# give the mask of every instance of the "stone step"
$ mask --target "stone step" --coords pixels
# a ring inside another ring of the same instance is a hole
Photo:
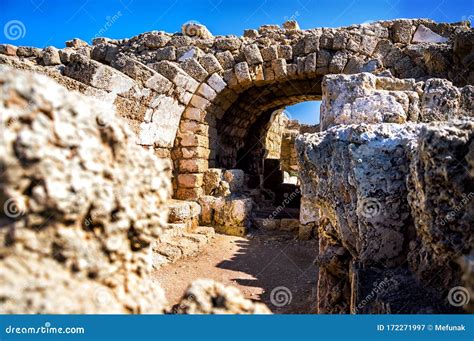
[[[172,238],[182,235],[188,231],[188,227],[187,227],[186,223],[168,223],[166,227],[162,233],[161,234],[159,238],[160,241],[163,242],[169,241]]]
[[[185,224],[188,232],[190,232],[199,225],[199,218],[201,211],[201,207],[197,202],[181,200],[171,199],[168,204],[169,211],[168,222],[172,224]]]
[[[176,262],[177,261],[182,258],[195,255],[201,251],[204,246],[208,244],[215,234],[214,228],[206,226],[197,226],[193,232],[187,232],[185,228],[185,224],[167,224],[171,227],[160,238],[153,247],[153,268],[158,269],[164,265]]]
[[[308,224],[304,225],[300,223],[299,219],[291,219],[285,218],[281,219],[275,218],[271,219],[267,217],[263,218],[254,217],[252,220],[252,226],[257,229],[271,231],[271,230],[292,232],[301,240],[307,240],[315,238],[317,235],[317,227],[313,224]]]

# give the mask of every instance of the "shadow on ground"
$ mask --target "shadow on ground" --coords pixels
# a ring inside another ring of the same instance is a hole
[[[317,254],[317,241],[296,241],[291,234],[279,232],[262,232],[256,231],[244,239],[235,242],[239,249],[232,257],[217,264],[218,268],[243,272],[254,278],[233,278],[240,287],[251,287],[262,288],[262,292],[257,299],[263,302],[275,313],[293,314],[298,313],[315,313],[317,278],[317,269],[314,264],[314,260]]]

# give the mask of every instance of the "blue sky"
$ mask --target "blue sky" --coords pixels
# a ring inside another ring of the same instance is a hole
[[[163,30],[169,32],[179,31],[182,24],[191,20],[205,24],[214,35],[225,35],[230,34],[241,35],[246,28],[256,28],[264,24],[281,24],[288,19],[296,19],[302,28],[327,27],[335,27],[386,19],[423,17],[442,22],[455,22],[463,20],[474,20],[474,0],[382,0],[378,1],[358,0],[193,0],[68,0],[0,0],[0,24],[3,29],[0,35],[0,43],[5,43],[43,47],[51,45],[64,48],[64,42],[74,37],[89,41],[102,30],[105,36],[112,38],[127,38],[150,30]],[[320,106],[314,102],[307,102],[288,108],[292,117],[311,124],[318,120]],[[8,39],[5,31],[6,25],[14,20],[22,23],[21,33],[16,40]]]

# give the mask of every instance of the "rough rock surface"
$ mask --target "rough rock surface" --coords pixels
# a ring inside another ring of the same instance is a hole
[[[135,137],[110,106],[69,91],[43,76],[24,73],[3,66],[0,70],[0,104],[2,131],[0,143],[0,204],[5,209],[1,212],[0,247],[0,310],[4,313],[160,313],[166,303],[159,287],[148,278],[150,267],[149,253],[152,240],[159,235],[167,219],[167,210],[163,205],[170,196],[170,183],[166,173],[168,166],[136,144]]]
[[[472,153],[474,132],[474,122],[468,119],[461,121],[427,124],[367,124],[334,127],[322,133],[300,136],[297,141],[303,197],[319,212],[319,233],[320,241],[318,295],[319,312],[406,312],[444,312],[456,310],[446,300],[449,288],[462,284],[461,271],[455,264],[458,258],[471,252],[473,241],[473,201],[466,198],[473,197]],[[378,295],[377,300],[362,304],[374,286],[388,281],[391,288]]]
[[[211,280],[201,279],[194,282],[190,285],[182,299],[178,305],[174,307],[173,312],[179,314],[269,314],[272,312],[264,304],[255,302],[245,298],[241,292],[237,288],[228,286],[227,287],[220,283]]]
[[[469,85],[459,88],[452,85],[447,79],[429,79],[425,81],[416,82],[415,79],[400,79],[385,77],[378,77],[369,73],[360,73],[352,75],[333,75],[325,76],[322,83],[323,99],[321,106],[321,130],[326,129],[334,125],[343,124],[376,123],[388,122],[393,123],[404,123],[408,121],[419,122],[428,122],[436,120],[449,120],[457,117],[474,115],[474,87]]]

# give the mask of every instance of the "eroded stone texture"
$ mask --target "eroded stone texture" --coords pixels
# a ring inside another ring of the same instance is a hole
[[[472,200],[465,199],[472,195],[473,176],[470,172],[472,141],[474,134],[473,120],[452,122],[427,124],[392,124],[358,125],[335,127],[318,134],[300,136],[297,140],[303,200],[319,210],[319,234],[320,240],[318,296],[319,312],[443,312],[456,310],[446,300],[449,288],[462,284],[461,273],[455,262],[461,254],[469,254],[472,248]],[[376,283],[389,278],[393,288],[378,295],[377,300],[361,305]]]
[[[2,125],[0,144],[0,203],[2,207],[0,237],[1,242],[0,291],[0,311],[7,313],[161,313],[166,303],[161,288],[149,278],[150,265],[149,256],[151,242],[158,237],[167,219],[167,210],[163,205],[170,196],[170,182],[166,175],[166,165],[137,145],[134,136],[128,127],[114,112],[111,106],[68,91],[46,77],[17,71],[3,66],[0,70],[0,106]]]
[[[455,87],[446,79],[429,79],[425,82],[417,82],[413,79],[400,79],[384,77],[378,77],[369,73],[361,73],[353,75],[331,75],[324,78],[322,86],[323,92],[323,100],[321,106],[321,129],[326,129],[334,125],[343,124],[376,123],[386,122],[395,123],[404,123],[408,121],[420,122],[428,122],[438,120],[448,120],[462,116],[472,116],[474,112],[474,87],[468,84],[462,88]]]

